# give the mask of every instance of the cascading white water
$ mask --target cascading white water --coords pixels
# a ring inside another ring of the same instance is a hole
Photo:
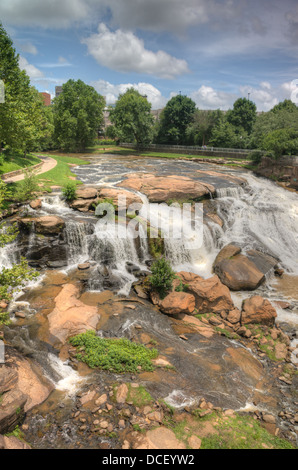
[[[88,235],[86,231],[86,224],[71,221],[67,221],[65,225],[65,234],[68,250],[68,264],[71,265],[80,263],[85,261],[88,257]]]
[[[267,180],[257,178],[252,175],[246,175],[249,187],[236,197],[231,195],[219,192],[218,205],[218,214],[224,221],[225,230],[221,240],[222,246],[233,241],[239,244],[244,249],[258,248],[278,258],[285,269],[290,273],[298,274],[298,212],[297,195],[291,193]]]

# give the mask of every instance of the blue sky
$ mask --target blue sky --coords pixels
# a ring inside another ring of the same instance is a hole
[[[20,66],[26,70],[33,84],[41,91],[47,91],[54,95],[55,86],[63,84],[70,78],[82,80],[95,87],[98,92],[106,96],[107,104],[113,104],[120,93],[133,86],[147,96],[154,109],[163,107],[170,98],[179,92],[192,98],[200,109],[228,109],[239,96],[250,96],[260,110],[268,110],[280,101],[293,96],[298,78],[298,2],[294,0],[180,0],[0,0],[0,19],[11,37],[20,56]]]

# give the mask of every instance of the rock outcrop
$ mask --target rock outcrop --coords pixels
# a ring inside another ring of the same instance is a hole
[[[55,308],[48,316],[50,334],[57,338],[60,342],[64,343],[69,337],[86,331],[91,329],[95,330],[100,317],[97,307],[86,305],[78,299],[79,294],[79,290],[74,284],[65,284],[61,291],[55,299]]]
[[[242,305],[241,324],[259,324],[274,325],[275,319],[277,315],[276,311],[269,301],[258,295],[244,300]]]
[[[214,271],[218,276],[220,278],[221,282],[234,291],[243,290],[253,290],[260,286],[265,281],[265,275],[257,266],[257,265],[246,256],[240,253],[242,248],[234,244],[229,244],[220,251],[215,260],[213,266]]]
[[[174,291],[169,294],[160,302],[159,307],[162,312],[171,315],[187,314],[191,315],[195,308],[195,297],[191,294],[183,292],[176,292]]]
[[[180,272],[176,275],[181,279],[182,283],[187,285],[187,292],[191,294],[195,297],[195,306],[199,314],[200,313],[206,313],[210,312],[215,313],[220,313],[223,311],[229,311],[235,308],[228,288],[224,285],[222,283],[217,275],[212,276],[211,278],[205,279],[198,275],[186,272]]]
[[[126,180],[118,184],[118,186],[129,188],[139,191],[146,195],[150,202],[160,203],[161,202],[166,202],[170,200],[185,200],[190,199],[195,201],[205,197],[210,197],[210,194],[215,194],[215,188],[210,184],[193,180],[188,177],[177,176],[173,175],[167,176],[156,176],[152,174],[133,174],[128,176]]]

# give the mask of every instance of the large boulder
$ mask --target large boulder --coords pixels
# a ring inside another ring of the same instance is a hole
[[[71,202],[70,205],[72,208],[81,212],[87,212],[93,207],[94,209],[93,205],[96,204],[97,199],[89,199],[83,198],[81,199],[77,199]]]
[[[101,202],[101,199],[111,199],[118,210],[118,198],[124,198],[125,196],[126,202],[126,208],[132,204],[137,203],[142,205],[142,201],[140,197],[134,193],[133,192],[121,189],[111,188],[101,188],[100,191],[99,195],[100,199],[99,202]]]
[[[37,218],[24,218],[19,221],[21,228],[26,228],[24,229],[30,230],[34,227],[35,232],[41,234],[48,235],[52,235],[61,233],[65,226],[65,223],[63,219],[57,216],[42,216]]]
[[[87,199],[95,199],[97,196],[98,190],[95,188],[89,187],[85,187],[87,188],[82,188],[76,189],[76,198]]]
[[[178,440],[175,435],[173,431],[168,429],[164,427],[159,427],[149,431],[144,435],[137,436],[133,436],[133,441],[132,445],[133,449],[185,449],[185,446],[183,442]]]
[[[245,290],[253,290],[260,286],[265,279],[264,273],[258,269],[257,265],[246,256],[242,254],[240,254],[241,248],[234,244],[229,244],[220,251],[215,260],[213,265],[213,269],[220,279],[222,283],[234,291]]]
[[[220,313],[224,311],[228,312],[234,308],[234,306],[229,289],[221,283],[220,279],[215,275],[210,278],[205,279],[200,276],[193,273],[184,272],[180,272],[176,274],[181,279],[182,283],[187,285],[187,291],[195,297],[195,306],[199,313]]]
[[[195,297],[191,294],[183,292],[177,292],[173,291],[164,298],[159,304],[160,310],[164,313],[171,315],[187,314],[191,315],[195,308]]]
[[[270,326],[274,325],[275,319],[277,315],[276,311],[269,301],[258,295],[256,295],[244,300],[242,304],[241,325],[250,324],[265,324]]]
[[[169,200],[182,200],[191,199],[195,201],[205,197],[210,197],[210,194],[215,194],[215,188],[210,184],[192,180],[192,178],[173,175],[165,176],[157,176],[150,174],[131,174],[122,182],[117,185],[139,191],[146,195],[150,202],[156,203],[165,202]]]
[[[93,306],[89,306],[85,304],[78,299],[79,294],[79,290],[74,284],[65,284],[61,291],[55,299],[55,309],[48,315],[49,327],[49,332],[61,342],[63,343],[71,336],[73,336],[91,329],[95,330],[100,317],[97,307]]]

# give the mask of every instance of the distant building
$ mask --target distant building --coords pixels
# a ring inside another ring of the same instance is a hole
[[[55,89],[55,97],[57,98],[62,92],[62,86],[56,86]]]
[[[45,106],[51,106],[51,96],[50,94],[45,92],[41,92],[40,94],[43,98]]]

